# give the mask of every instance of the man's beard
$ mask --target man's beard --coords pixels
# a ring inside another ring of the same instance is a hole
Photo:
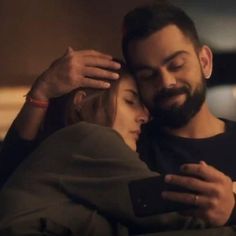
[[[153,103],[153,107],[149,107],[150,112],[154,119],[157,124],[168,128],[177,129],[182,127],[186,125],[197,113],[200,109],[202,105],[205,100],[206,94],[206,83],[204,78],[202,76],[202,81],[192,94],[189,86],[185,85],[182,87],[177,89],[173,88],[169,89],[164,89],[157,94],[154,98]],[[182,94],[186,96],[185,102],[181,105],[174,104],[167,108],[161,107],[161,101],[172,97],[178,95],[183,95]]]

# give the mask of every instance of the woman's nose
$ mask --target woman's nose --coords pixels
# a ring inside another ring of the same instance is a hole
[[[138,121],[140,124],[144,124],[148,122],[149,121],[149,117],[150,117],[148,109],[146,107],[142,107],[140,113],[138,117]]]

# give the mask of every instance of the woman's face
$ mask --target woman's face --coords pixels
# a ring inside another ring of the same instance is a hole
[[[136,143],[138,139],[141,132],[141,125],[147,122],[149,117],[149,114],[147,110],[141,102],[140,99],[135,81],[130,76],[126,75],[120,82],[117,92],[117,96],[116,113],[114,122],[112,128],[116,130],[119,134],[120,133],[126,143],[132,150],[136,151]]]

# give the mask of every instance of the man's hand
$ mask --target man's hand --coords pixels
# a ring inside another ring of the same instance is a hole
[[[107,80],[118,79],[119,75],[116,73],[108,70],[115,70],[120,68],[120,64],[113,61],[111,56],[102,53],[97,51],[91,50],[75,51],[71,48],[68,48],[65,55],[53,62],[51,66],[38,78],[32,87],[30,92],[30,96],[36,99],[43,100],[48,100],[51,98],[60,96],[65,94],[77,88],[85,87],[94,88],[100,88],[102,89],[109,88],[109,84]]]
[[[181,168],[181,172],[187,176],[171,175],[166,175],[165,180],[166,182],[184,187],[191,190],[197,194],[187,193],[167,192],[163,192],[162,196],[166,199],[183,203],[191,204],[199,207],[187,214],[198,217],[204,220],[208,223],[213,226],[220,226],[225,224],[228,220],[234,207],[235,203],[234,197],[232,189],[232,182],[230,178],[211,166],[206,164],[205,162],[201,161],[200,164],[184,164]]]

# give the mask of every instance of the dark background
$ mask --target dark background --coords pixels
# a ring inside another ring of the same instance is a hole
[[[123,17],[127,11],[143,3],[152,2],[147,0],[39,0],[0,0],[0,74],[0,94],[5,87],[14,88],[19,88],[16,86],[30,86],[40,73],[47,68],[54,59],[61,56],[69,45],[77,50],[91,48],[112,54],[116,57],[121,57],[120,43],[121,37],[121,26]],[[214,66],[213,75],[209,82],[209,86],[229,84],[236,84],[235,72],[236,52],[236,0],[172,0],[172,2],[184,8],[189,15],[193,18],[203,42],[208,44],[213,50],[214,54]],[[8,97],[0,98],[0,129],[5,130],[9,127],[5,118],[1,118],[6,110],[10,110],[10,106],[15,109],[14,112],[19,111],[19,105],[7,104]],[[11,119],[15,116],[12,112]],[[235,115],[236,113],[236,101],[235,103]]]
[[[128,10],[142,3],[151,2],[146,0],[122,0],[118,1],[112,0],[0,0],[0,27],[1,31],[0,44],[0,69],[1,73],[0,86],[6,86],[27,85],[31,84],[41,71],[48,67],[52,60],[62,55],[67,46],[71,46],[75,49],[83,49],[92,48],[106,52],[114,55],[120,57],[121,22],[124,15]],[[203,41],[209,44],[215,52],[215,67],[214,74],[216,78],[212,84],[219,83],[235,83],[234,68],[236,45],[236,1],[232,0],[217,1],[217,0],[173,0],[171,1],[184,8],[195,21],[200,34]]]

